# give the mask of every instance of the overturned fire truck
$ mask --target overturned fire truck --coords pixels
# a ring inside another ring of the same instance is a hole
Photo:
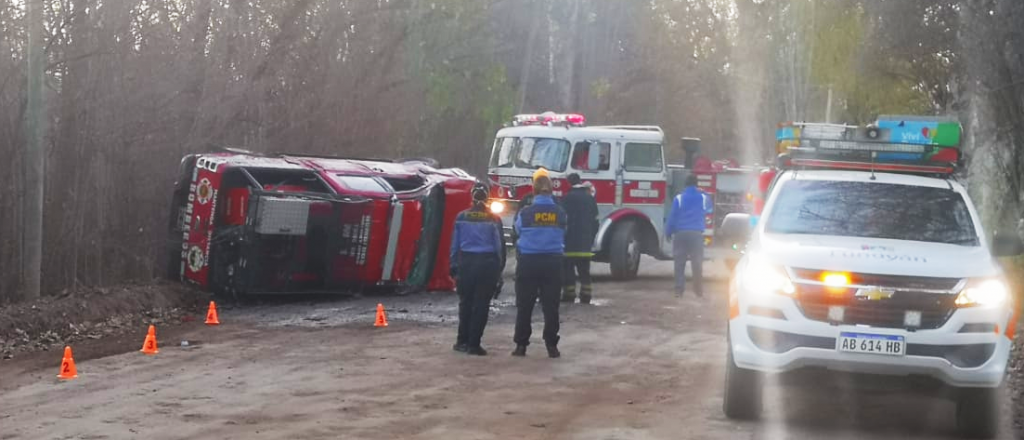
[[[454,284],[448,273],[449,244],[456,215],[471,205],[471,191],[477,179],[458,169],[436,169],[426,160],[395,162],[288,155],[261,155],[232,149],[221,153],[188,155],[182,159],[170,207],[168,262],[168,276],[217,293],[230,294],[327,293],[379,289],[403,291],[428,290],[453,290]]]

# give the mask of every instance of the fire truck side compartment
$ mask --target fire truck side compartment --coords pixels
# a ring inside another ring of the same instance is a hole
[[[302,199],[271,197],[264,197],[259,200],[255,222],[255,233],[266,235],[287,235],[302,236],[306,235],[311,201]]]

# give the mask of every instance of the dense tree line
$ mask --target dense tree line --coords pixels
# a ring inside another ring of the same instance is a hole
[[[164,236],[170,185],[181,155],[228,145],[263,152],[293,152],[370,157],[432,156],[447,165],[482,173],[489,154],[489,136],[515,113],[560,110],[585,112],[591,123],[661,124],[670,138],[700,136],[709,155],[759,163],[770,156],[773,125],[782,120],[824,120],[827,91],[833,90],[832,120],[862,123],[878,113],[958,114],[975,133],[970,138],[979,154],[971,169],[999,167],[1002,177],[985,183],[987,204],[1004,208],[993,216],[1006,219],[1018,214],[1019,206],[993,203],[1008,194],[1021,194],[1016,169],[1024,163],[1017,150],[1022,134],[1022,37],[1014,25],[1024,19],[1019,2],[1012,0],[33,0],[44,6],[47,95],[44,291],[53,292],[81,284],[100,285],[156,274]],[[0,192],[0,301],[18,296],[26,70],[25,0],[0,0],[0,153],[6,160],[7,191]],[[669,156],[679,159],[677,141],[670,141]]]

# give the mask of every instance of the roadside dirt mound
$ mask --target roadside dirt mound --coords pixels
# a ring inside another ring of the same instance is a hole
[[[194,320],[197,311],[204,311],[209,299],[207,294],[176,283],[161,281],[149,283],[127,284],[113,287],[67,290],[60,295],[43,298],[37,301],[20,303],[0,307],[0,359],[14,358],[15,353],[49,349],[85,339],[98,339],[135,329],[142,324],[158,324]]]

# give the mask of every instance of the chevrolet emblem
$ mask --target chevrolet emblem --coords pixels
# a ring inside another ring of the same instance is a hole
[[[895,289],[886,289],[874,287],[869,288],[864,288],[857,291],[855,295],[857,298],[864,299],[871,301],[877,301],[885,299],[891,299],[895,292]]]

